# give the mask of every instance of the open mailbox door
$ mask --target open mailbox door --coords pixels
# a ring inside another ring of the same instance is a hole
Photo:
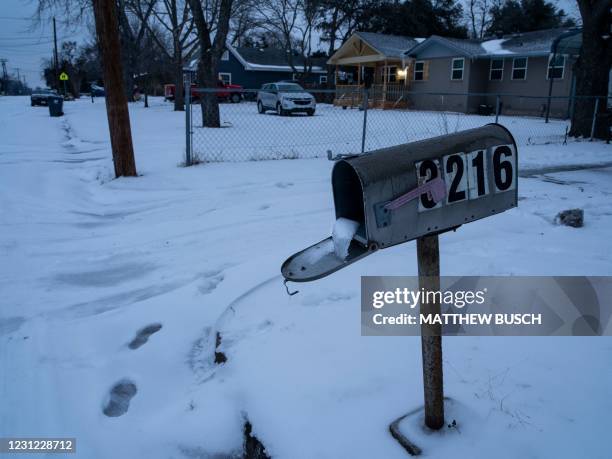
[[[336,218],[350,220],[357,223],[357,230],[350,243],[347,256],[343,259],[334,253],[334,240],[330,237],[291,256],[282,264],[281,271],[286,280],[297,282],[313,281],[328,275],[378,250],[415,239],[424,235],[438,233],[457,228],[461,225],[505,211],[517,205],[517,175],[518,153],[514,138],[506,128],[498,124],[490,124],[483,127],[383,149],[338,161],[331,172]]]

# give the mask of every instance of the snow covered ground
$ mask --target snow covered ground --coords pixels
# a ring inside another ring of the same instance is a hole
[[[198,157],[207,161],[237,161],[271,159],[297,159],[326,157],[328,149],[334,154],[353,154],[361,151],[364,116],[362,111],[355,109],[343,109],[326,104],[318,104],[315,116],[297,115],[282,118],[270,111],[264,115],[258,114],[255,103],[245,102],[238,104],[221,104],[221,121],[224,129],[202,128],[200,105],[193,105],[193,150]],[[368,151],[481,126],[495,121],[495,116],[468,115],[451,112],[369,109],[367,114],[366,133],[364,148]],[[498,118],[513,134],[518,145],[541,145],[564,142],[568,121],[551,119],[547,124],[543,118],[507,116],[503,115]]]
[[[388,423],[423,403],[419,338],[360,336],[360,275],[416,275],[414,242],[381,251],[323,280],[298,286],[300,293],[289,298],[281,282],[280,265],[288,255],[330,235],[334,218],[330,182],[331,162],[321,159],[206,164],[189,168],[180,167],[184,145],[183,115],[157,99],[150,108],[130,106],[139,178],[113,179],[105,109],[102,100],[66,103],[64,118],[49,118],[47,108],[30,108],[28,99],[0,97],[0,436],[76,436],[79,458],[204,458],[240,455],[244,416],[252,422],[254,431],[274,458],[406,458],[407,454],[388,433]],[[445,393],[456,401],[449,413],[460,427],[430,438],[424,453],[429,457],[569,457],[610,458],[609,417],[612,407],[612,338],[561,338],[457,337],[444,339]],[[440,236],[443,275],[612,275],[612,146],[597,142],[520,146],[519,207]],[[553,225],[557,211],[576,207],[585,209],[586,227],[577,229]],[[225,364],[214,365],[215,333],[221,332]],[[109,395],[118,383],[133,396]]]

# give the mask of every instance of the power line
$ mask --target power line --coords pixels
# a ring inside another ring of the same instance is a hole
[[[34,43],[12,44],[4,44],[0,43],[0,48],[5,49],[3,48],[21,49],[24,47],[32,47],[43,46],[47,47],[50,44],[54,42],[52,41],[46,41],[48,42]]]
[[[39,36],[18,37],[12,36],[5,36],[7,37],[0,36],[0,40],[16,41],[31,40],[51,39],[53,35],[41,35]]]
[[[49,41],[37,43],[33,43],[11,44],[4,44],[0,43],[0,48],[7,48],[20,49],[23,47],[42,46],[42,45],[46,46],[51,43],[53,43],[53,39]]]

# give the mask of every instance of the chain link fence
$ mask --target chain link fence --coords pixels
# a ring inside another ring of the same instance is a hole
[[[561,144],[568,141],[568,134],[575,98],[510,95],[431,93],[415,93],[405,92],[385,100],[378,94],[361,89],[323,90],[309,90],[301,92],[284,91],[280,94],[258,90],[202,89],[193,89],[188,108],[186,140],[188,156],[193,162],[221,162],[313,158],[354,154],[455,132],[497,122],[509,129],[519,145]],[[202,99],[215,96],[219,102],[220,127],[204,127]],[[307,102],[307,98],[314,98],[316,105]],[[607,103],[604,97],[600,103]]]

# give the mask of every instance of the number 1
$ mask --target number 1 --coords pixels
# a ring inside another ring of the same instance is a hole
[[[467,154],[468,160],[468,179],[469,199],[477,199],[484,196],[489,192],[487,168],[485,158],[486,150],[477,150]]]

